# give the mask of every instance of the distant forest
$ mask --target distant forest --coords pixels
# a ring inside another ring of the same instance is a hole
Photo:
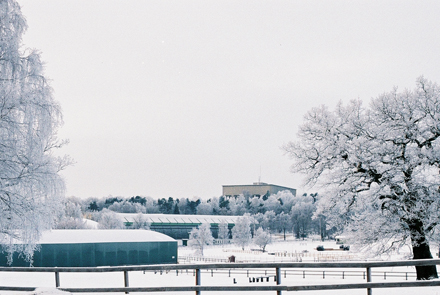
[[[245,192],[239,196],[227,198],[223,196],[215,197],[205,200],[198,198],[185,198],[175,199],[171,197],[156,199],[149,197],[136,196],[127,198],[110,196],[102,198],[94,198],[82,199],[71,197],[66,200],[66,211],[65,216],[84,216],[99,222],[104,212],[156,214],[158,213],[167,214],[201,215],[228,215],[239,216],[248,215],[261,227],[273,233],[291,233],[298,238],[304,238],[311,234],[318,234],[323,239],[333,233],[336,229],[327,229],[324,215],[315,216],[316,202],[320,197],[317,193],[295,196],[289,191],[282,191],[269,196],[253,196]]]

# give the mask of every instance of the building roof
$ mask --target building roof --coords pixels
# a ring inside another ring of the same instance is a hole
[[[224,187],[267,187],[267,186],[271,187],[282,188],[288,190],[296,190],[296,189],[288,187],[272,184],[260,182],[256,182],[252,184],[248,184],[230,185],[221,185]]]
[[[281,191],[285,191],[285,190],[289,191],[294,195],[296,195],[296,189],[277,185],[260,182],[257,182],[252,184],[246,185],[223,185],[223,196],[237,196],[246,192],[252,195],[265,195],[270,196],[268,195],[276,194]]]
[[[69,230],[57,230],[47,231],[42,234],[39,244],[66,244],[89,243],[104,243],[127,242],[164,242],[175,241],[173,238],[158,232],[146,230],[130,230],[126,229],[120,230],[90,230],[73,229]]]
[[[231,224],[235,224],[236,220],[239,216],[210,215],[194,215],[172,214],[143,214],[143,216],[147,222],[153,223],[174,224],[188,224],[217,223],[226,222]],[[123,221],[129,222],[133,222],[136,217],[140,213],[116,213],[121,217]]]

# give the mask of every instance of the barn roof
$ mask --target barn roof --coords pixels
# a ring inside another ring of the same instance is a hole
[[[42,234],[39,244],[65,244],[88,243],[103,243],[126,242],[164,242],[175,241],[173,238],[158,232],[147,230],[130,230],[126,229],[122,230],[89,230],[74,229],[70,230],[57,230],[47,231]]]
[[[143,214],[143,216],[147,222],[153,223],[172,224],[199,224],[206,223],[215,224],[219,223],[224,222],[231,224],[235,224],[236,220],[239,216],[210,215],[194,215],[172,214]],[[121,220],[129,222],[133,222],[135,218],[140,214],[138,213],[117,213]]]

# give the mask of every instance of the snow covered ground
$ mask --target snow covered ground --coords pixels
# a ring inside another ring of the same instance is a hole
[[[315,251],[317,245],[322,245],[326,248],[338,249],[339,245],[332,241],[324,242],[310,240],[302,241],[280,241],[267,246],[268,252],[249,251],[257,247],[252,246],[243,251],[239,248],[231,245],[225,245],[209,246],[204,252],[204,259],[209,260],[218,260],[225,259],[232,255],[236,256],[236,261],[261,261],[265,262],[284,261],[294,261],[299,258],[303,261],[358,260],[365,260],[365,258],[354,250],[346,251]],[[342,283],[358,283],[365,282],[362,269],[333,269],[323,270],[312,269],[302,270],[282,270],[282,284],[289,285],[333,284]],[[232,270],[230,274],[227,268],[222,270],[203,270],[201,280],[203,285],[222,285],[226,286],[237,285],[276,285],[273,279],[274,269],[260,270],[252,270],[248,273],[244,270]],[[59,291],[54,288],[55,280],[53,273],[13,273],[5,272],[0,274],[0,286],[39,286],[35,292],[0,292],[1,295],[27,295],[31,294],[46,295],[62,295],[67,293]],[[130,272],[129,277],[130,287],[161,286],[195,286],[195,279],[193,271],[183,271],[157,272],[152,271],[148,272]],[[123,273],[60,273],[61,287],[124,287]],[[402,268],[390,268],[373,270],[373,282],[385,282],[405,280],[407,275],[409,281],[415,280],[415,271],[413,267],[404,267]],[[373,295],[388,295],[393,294],[406,295],[420,293],[427,295],[440,295],[440,287],[422,287],[414,288],[373,289]],[[357,290],[302,291],[298,294],[317,295],[348,295],[367,294],[365,289]],[[186,247],[179,247],[179,257],[194,257],[194,249]],[[275,294],[275,290],[268,292],[240,292],[240,294]],[[402,252],[392,257],[394,259],[403,259],[408,253]],[[225,292],[205,292],[201,294],[226,295]],[[269,277],[269,281],[259,279],[258,283],[249,281],[261,277]],[[135,294],[172,294],[160,292],[161,293],[132,293]],[[176,294],[194,294],[194,292],[180,292]],[[294,292],[283,292],[283,294],[294,294]],[[229,292],[233,294],[238,292]]]

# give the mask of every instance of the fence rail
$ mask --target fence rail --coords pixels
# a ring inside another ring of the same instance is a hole
[[[252,259],[243,257],[241,258],[236,258],[236,262],[248,263],[259,262],[269,263],[270,262],[278,263],[283,262],[302,262],[304,258],[311,258],[313,262],[320,262],[355,261],[360,259],[355,255],[343,255],[321,254],[297,253],[297,256],[290,253],[282,253],[274,252],[273,255],[258,259]],[[217,262],[228,262],[228,259],[219,257],[213,257],[191,256],[179,256],[178,263],[208,262],[214,263]],[[252,253],[250,251],[244,253]],[[238,252],[237,250],[232,252]]]
[[[362,270],[316,270],[310,269],[294,270],[296,269],[291,270],[283,269],[282,272],[282,277],[285,278],[292,276],[298,276],[304,278],[311,276],[318,276],[323,278],[330,277],[338,277],[342,279],[353,277],[361,277],[366,280],[366,271]],[[208,269],[207,271],[213,278],[214,274],[228,274],[229,277],[236,275],[245,275],[248,277],[259,277],[274,276],[274,272],[265,270],[252,269],[248,269],[228,270],[214,270],[212,268],[210,273]],[[384,270],[382,271],[376,271],[371,273],[371,277],[379,277],[385,280],[388,278],[405,278],[406,281],[410,278],[416,278],[416,271],[388,271]],[[176,270],[176,275],[179,275],[179,270]],[[183,271],[180,270],[182,275]],[[155,273],[158,271],[154,271]],[[195,275],[195,271],[193,274]]]
[[[371,281],[372,273],[371,268],[415,266],[428,265],[440,265],[440,259],[429,259],[426,260],[392,261],[374,262],[293,262],[271,263],[223,263],[201,264],[177,264],[155,265],[133,266],[109,267],[0,267],[0,272],[50,272],[55,274],[55,285],[58,289],[69,292],[75,293],[138,292],[163,292],[194,291],[197,295],[204,291],[276,291],[278,295],[283,291],[331,290],[338,289],[367,289],[367,294],[371,294],[373,288],[421,287],[430,286],[440,286],[440,280],[420,281],[384,282],[375,283]],[[335,268],[362,268],[366,270],[367,283],[345,284],[300,285],[293,286],[281,285],[282,269],[291,271],[293,269],[318,269],[320,268],[328,269]],[[275,269],[274,276],[277,285],[265,286],[201,286],[201,270],[208,270],[212,269],[248,269]],[[174,286],[152,287],[129,287],[129,272],[134,271],[169,271],[171,270],[194,270],[195,276],[195,286]],[[69,273],[76,272],[122,272],[124,276],[124,287],[116,288],[62,288],[59,274],[63,272]],[[0,286],[0,290],[5,291],[32,291],[37,287],[28,287]]]

